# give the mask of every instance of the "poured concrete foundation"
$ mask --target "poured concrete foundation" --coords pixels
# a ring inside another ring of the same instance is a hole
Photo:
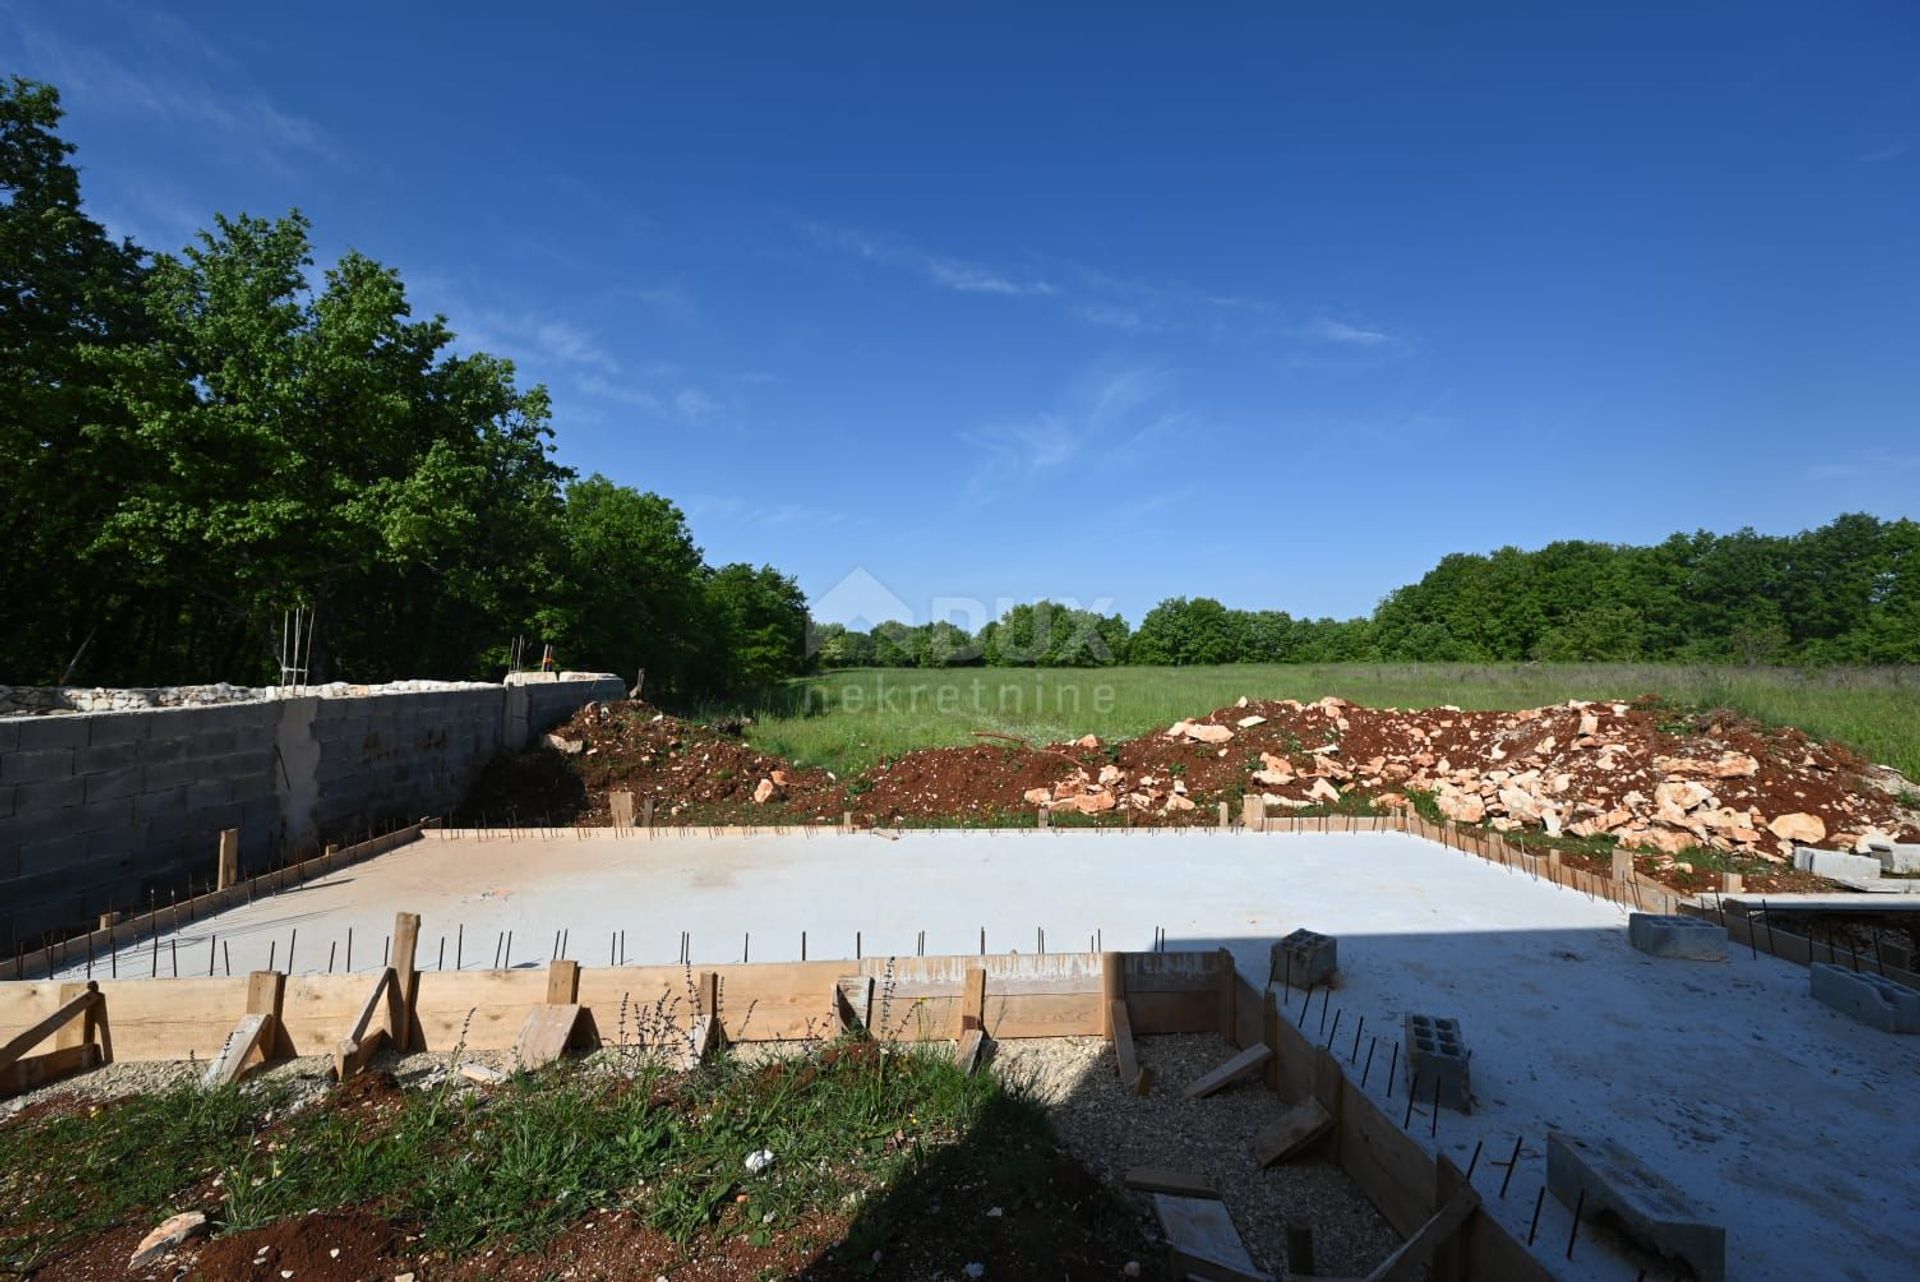
[[[1466,1170],[1480,1148],[1474,1179],[1487,1209],[1523,1241],[1545,1176],[1548,1128],[1612,1138],[1727,1233],[1727,1276],[1745,1279],[1886,1278],[1905,1265],[1920,1229],[1920,1129],[1911,1118],[1920,1039],[1890,1037],[1810,998],[1807,968],[1735,949],[1723,966],[1679,966],[1633,950],[1621,908],[1406,835],[1047,831],[624,837],[566,831],[540,838],[443,833],[118,955],[120,974],[171,973],[176,941],[182,974],[264,967],[270,956],[303,972],[344,964],[349,927],[355,970],[379,966],[396,911],[421,913],[420,967],[488,968],[510,948],[513,967],[543,967],[556,946],[585,964],[788,960],[831,957],[975,953],[1038,950],[1149,949],[1160,931],[1169,949],[1227,948],[1256,987],[1268,976],[1272,942],[1303,926],[1339,939],[1339,982],[1301,1010],[1302,993],[1279,988],[1285,1018],[1332,1047],[1357,1082],[1373,1049],[1364,1091],[1399,1124],[1406,1087],[1387,1062],[1409,1012],[1457,1017],[1473,1039],[1473,1115],[1414,1105],[1409,1131]],[[1559,1277],[1670,1279],[1671,1266],[1633,1255],[1603,1226],[1583,1225],[1568,1262],[1569,1209],[1546,1197],[1535,1252]],[[1520,1156],[1505,1196],[1498,1191],[1517,1136]]]

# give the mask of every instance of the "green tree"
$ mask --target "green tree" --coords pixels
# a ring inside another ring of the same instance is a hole
[[[84,211],[71,146],[56,134],[62,112],[57,91],[49,86],[14,77],[0,85],[0,548],[0,682],[56,681],[71,667],[86,675],[110,672],[113,617],[126,605],[126,564],[99,555],[80,563],[122,476],[120,449],[129,426],[120,407],[104,388],[95,366],[104,353],[141,338],[144,320],[139,303],[144,268],[142,252],[129,242],[115,242]]]

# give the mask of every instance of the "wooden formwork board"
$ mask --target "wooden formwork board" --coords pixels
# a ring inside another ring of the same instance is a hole
[[[602,1037],[611,1041],[669,1040],[687,1032],[698,1015],[715,1014],[729,1041],[777,1041],[829,1036],[838,1030],[832,998],[840,979],[872,977],[875,1033],[902,1040],[950,1040],[957,1034],[968,972],[985,974],[982,1026],[992,1039],[1103,1035],[1107,1027],[1100,953],[1063,953],[750,964],[695,968],[667,966],[579,967],[576,1001],[593,1012]],[[129,1060],[209,1059],[217,1055],[247,1005],[247,976],[110,980],[100,984],[112,1015],[117,1058]],[[446,1051],[461,1043],[473,1050],[510,1050],[531,1011],[550,1002],[548,969],[419,973],[414,1023],[423,1050]],[[1217,1030],[1221,984],[1232,976],[1218,953],[1148,953],[1120,955],[1136,1034]],[[358,1021],[374,972],[287,976],[280,1027],[293,1054],[331,1054]],[[86,988],[82,982],[0,982],[0,1031],[28,1027]],[[707,975],[717,996],[709,1012],[700,995]]]

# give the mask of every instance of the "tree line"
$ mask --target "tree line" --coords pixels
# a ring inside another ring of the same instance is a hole
[[[1563,540],[1529,552],[1508,546],[1490,554],[1450,554],[1416,583],[1390,592],[1370,616],[1345,620],[1295,618],[1280,610],[1233,610],[1210,598],[1171,598],[1156,605],[1133,631],[1119,615],[1103,616],[1047,602],[1019,606],[972,636],[953,623],[885,623],[863,633],[832,625],[815,630],[821,660],[829,666],[1063,666],[1456,661],[1662,661],[1800,665],[1920,663],[1920,523],[1852,513],[1811,531],[1787,535],[1680,533],[1650,547]]]
[[[672,501],[558,465],[546,389],[517,385],[512,362],[482,353],[456,354],[447,318],[416,319],[397,271],[351,251],[314,278],[309,222],[296,211],[276,219],[220,216],[183,251],[159,254],[111,235],[85,212],[55,88],[15,77],[0,88],[0,684],[143,685],[222,680],[259,685],[277,680],[289,611],[308,611],[314,681],[500,674],[516,637],[552,644],[562,666],[648,673],[647,692],[681,700],[736,696],[800,672],[806,664],[806,602],[794,580],[765,565],[709,566]]]

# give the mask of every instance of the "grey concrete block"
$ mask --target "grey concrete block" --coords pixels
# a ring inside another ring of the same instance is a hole
[[[1920,843],[1889,843],[1883,848],[1876,850],[1875,855],[1881,864],[1883,872],[1904,875],[1920,874]]]
[[[63,778],[73,775],[74,748],[70,747],[47,749],[20,749],[0,757],[0,782],[17,784]]]
[[[1870,856],[1857,855],[1799,846],[1794,852],[1793,861],[1796,869],[1843,882],[1879,880],[1882,870],[1880,859]]]
[[[1868,1025],[1890,1033],[1920,1034],[1920,992],[1868,971],[1856,972],[1844,967],[1823,962],[1810,966],[1810,992],[1814,998]]]
[[[19,723],[17,751],[28,752],[85,747],[89,740],[91,718],[83,715],[51,715],[24,719]]]
[[[1278,981],[1290,986],[1303,988],[1317,986],[1330,980],[1337,970],[1337,939],[1301,927],[1271,946],[1269,984]]]
[[[134,816],[137,821],[144,821],[161,815],[184,814],[186,810],[187,790],[185,786],[176,786],[158,791],[144,791],[133,798]]]
[[[235,728],[221,728],[204,731],[194,736],[189,745],[189,749],[196,757],[213,757],[231,754],[239,749],[239,734]]]
[[[88,717],[88,746],[97,747],[115,744],[144,742],[149,739],[156,719],[151,713],[126,712],[95,715]]]
[[[217,777],[197,780],[187,786],[187,807],[191,814],[222,806],[233,800],[233,786],[231,780]]]
[[[158,764],[149,764],[143,767],[142,791],[150,793],[185,787],[201,781],[206,775],[204,763],[193,760],[179,760]]]
[[[14,798],[17,790],[14,786],[6,785],[0,785],[0,819],[10,818],[14,812]]]
[[[85,861],[89,840],[87,834],[69,832],[26,843],[20,849],[21,876],[30,876],[60,872]]]
[[[126,822],[112,827],[87,833],[87,849],[86,858],[89,864],[112,862],[130,864],[137,859],[144,860],[151,857],[146,824]]]
[[[125,741],[77,749],[74,756],[74,773],[85,775],[120,769],[143,764],[143,750],[146,745],[136,741]]]
[[[1404,1019],[1404,1059],[1408,1088],[1416,1101],[1437,1101],[1440,1105],[1465,1113],[1471,1113],[1470,1052],[1465,1048],[1458,1020],[1409,1013]]]
[[[1546,1183],[1557,1199],[1570,1208],[1583,1203],[1585,1214],[1604,1211],[1617,1221],[1630,1237],[1661,1255],[1687,1263],[1701,1282],[1722,1282],[1725,1277],[1725,1227],[1706,1221],[1678,1188],[1642,1163],[1630,1152],[1611,1139],[1587,1139],[1549,1130]]]
[[[97,802],[131,796],[141,791],[143,786],[144,770],[138,766],[130,766],[122,768],[84,776],[86,803],[91,804]]]
[[[95,802],[70,811],[70,826],[73,831],[88,832],[106,829],[124,829],[134,824],[134,797],[127,797]]]
[[[1681,915],[1630,913],[1628,926],[1629,942],[1636,949],[1651,956],[1663,958],[1717,961],[1727,957],[1726,936],[1722,928],[1704,919]]]
[[[15,718],[0,718],[0,752],[12,751],[18,747],[21,719]]]
[[[26,815],[64,811],[80,805],[85,801],[85,780],[82,776],[68,775],[42,781],[14,785],[16,813]]]

